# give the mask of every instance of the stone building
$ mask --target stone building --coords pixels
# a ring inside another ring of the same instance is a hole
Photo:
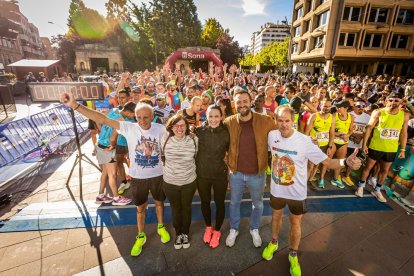
[[[109,47],[103,44],[97,44],[87,44],[77,47],[75,51],[76,58],[75,63],[77,73],[82,75],[87,74],[91,74],[98,71],[101,73],[110,73],[120,72],[124,71],[123,61],[120,49],[119,47]]]

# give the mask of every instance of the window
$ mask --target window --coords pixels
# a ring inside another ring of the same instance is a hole
[[[303,7],[300,7],[296,12],[296,16],[297,14],[296,19],[297,19],[301,18],[303,14]]]
[[[311,27],[310,20],[306,20],[308,21],[304,21],[304,27],[305,33],[310,31],[310,25]]]
[[[114,71],[117,72],[119,71],[119,68],[118,63],[114,63]]]
[[[327,24],[328,20],[329,11],[327,11],[319,15],[318,24],[317,28],[318,27],[319,27]]]
[[[382,34],[366,34],[364,41],[364,42],[363,46],[366,47],[373,48],[377,48],[381,47],[382,41]]]
[[[347,47],[354,47],[355,45],[357,34],[355,33],[340,33],[339,41],[338,45],[340,46]]]
[[[408,44],[408,35],[402,35],[394,34],[391,41],[391,48],[403,49],[407,49],[406,48]]]
[[[295,28],[295,37],[296,37],[300,36],[301,32],[301,26],[299,26]]]
[[[304,42],[303,40],[303,48],[302,52],[306,52],[308,49],[309,40],[305,40]]]
[[[81,62],[80,65],[80,69],[81,71],[85,71],[85,66],[84,62]]]
[[[388,9],[384,8],[371,8],[371,10],[369,16],[369,22],[380,23],[386,23],[388,14]]]
[[[397,21],[398,24],[405,24],[410,25],[414,24],[414,10],[400,10],[398,14]]]
[[[360,17],[361,9],[360,7],[345,7],[344,10],[343,16],[342,20],[347,21],[351,21],[355,22],[359,21]]]
[[[325,35],[321,35],[323,36],[319,36],[315,37],[315,44],[314,49],[324,48],[323,47],[324,45]]]
[[[298,51],[298,43],[294,43],[292,46],[292,53],[297,53]]]

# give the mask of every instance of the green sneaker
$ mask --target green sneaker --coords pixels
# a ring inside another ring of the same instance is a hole
[[[269,177],[271,174],[271,168],[268,166],[266,170],[266,173]]]
[[[300,265],[298,261],[298,257],[296,256],[292,257],[289,253],[289,257],[288,257],[290,264],[290,274],[293,276],[300,276],[301,274],[301,270]]]
[[[331,182],[332,185],[337,186],[337,187],[342,189],[343,188],[345,187],[341,180],[339,179],[332,179]]]
[[[278,248],[278,243],[274,244],[271,242],[269,242],[269,243],[265,249],[263,251],[262,255],[263,259],[270,261],[273,257],[274,251],[275,253]]]
[[[159,236],[160,234],[161,240],[161,242],[164,243],[168,243],[170,240],[170,235],[165,226],[161,224],[162,225],[158,225],[158,227],[157,232]]]
[[[131,256],[135,256],[133,257],[140,255],[142,251],[142,248],[146,241],[146,237],[145,233],[139,233],[139,234],[136,238],[136,240],[131,250]]]
[[[324,179],[321,179],[318,183],[318,187],[322,189],[326,188],[325,187],[325,184]]]

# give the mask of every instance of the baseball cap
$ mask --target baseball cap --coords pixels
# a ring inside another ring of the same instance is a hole
[[[338,108],[344,107],[345,108],[349,108],[350,106],[350,105],[349,101],[345,100],[341,100],[341,101],[335,104],[334,106]]]
[[[161,93],[160,93],[156,95],[156,99],[161,99],[165,100],[166,99],[166,95]]]

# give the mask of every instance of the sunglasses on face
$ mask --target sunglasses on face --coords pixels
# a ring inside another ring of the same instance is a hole
[[[355,105],[356,108],[364,108],[367,106],[363,105]]]
[[[156,99],[156,101],[164,101],[164,99]]]

